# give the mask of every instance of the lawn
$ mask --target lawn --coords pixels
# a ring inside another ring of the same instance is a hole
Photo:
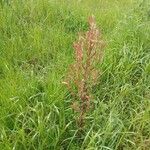
[[[150,0],[0,0],[0,149],[3,150],[146,150],[150,149]],[[74,54],[73,43],[77,38],[79,32],[86,32],[88,29],[88,17],[94,15],[98,27],[106,44],[104,51],[103,61],[96,66],[101,73],[98,79],[96,85],[92,87],[92,107],[87,114],[85,120],[85,124],[82,133],[79,138],[78,132],[79,128],[76,124],[76,115],[71,106],[72,100],[70,93],[64,84],[62,84],[66,75],[69,65],[74,62]]]

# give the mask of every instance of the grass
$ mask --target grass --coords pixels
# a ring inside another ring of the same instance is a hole
[[[149,8],[150,4],[149,0],[77,0],[62,0],[58,1],[50,0],[16,0],[12,1],[1,0],[0,3],[0,149],[5,150],[22,150],[26,149],[51,150],[75,150],[79,149],[94,150],[148,150],[150,146],[150,54],[150,12]],[[83,140],[79,141],[77,137],[77,128],[75,124],[74,113],[70,107],[71,99],[69,94],[65,86],[61,84],[66,73],[67,68],[74,61],[72,44],[77,37],[77,32],[82,31],[86,31],[88,27],[87,22],[87,18],[92,14],[95,16],[97,23],[102,32],[104,38],[107,43],[103,63],[98,66],[102,73],[97,86],[93,87],[94,103],[94,109],[87,115],[85,131],[83,134]]]

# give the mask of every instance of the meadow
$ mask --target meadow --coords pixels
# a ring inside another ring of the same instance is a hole
[[[0,150],[99,150],[150,150],[150,0],[1,0],[0,3]],[[74,56],[73,43],[77,38],[78,32],[86,32],[88,29],[88,16],[94,15],[98,27],[106,44],[104,51],[103,61],[97,67],[101,74],[96,84],[92,89],[93,100],[92,100],[93,106],[86,116],[86,122],[82,135],[82,139],[79,139],[77,134],[78,130],[75,120],[75,115],[71,106],[72,99],[68,90],[62,83],[66,74],[68,66],[74,61]]]

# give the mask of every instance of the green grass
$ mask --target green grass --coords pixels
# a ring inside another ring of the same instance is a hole
[[[150,0],[108,0],[44,0],[1,0],[0,3],[0,150],[7,150],[77,150],[81,149],[92,150],[148,150],[150,146]],[[73,53],[72,43],[76,40],[78,31],[86,31],[88,28],[87,19],[92,13],[95,17],[98,25],[102,32],[103,37],[107,43],[103,63],[98,67],[102,74],[98,82],[96,87],[93,87],[94,105],[95,108],[87,115],[85,130],[83,134],[83,141],[79,140],[77,136],[77,128],[75,123],[74,114],[70,107],[71,99],[65,86],[61,84],[65,75],[68,65],[73,62]]]

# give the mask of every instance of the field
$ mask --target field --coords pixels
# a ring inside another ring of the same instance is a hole
[[[0,149],[4,150],[100,150],[150,150],[150,0],[51,0],[1,0],[0,3]],[[62,83],[66,74],[68,66],[74,62],[74,56],[73,43],[77,38],[79,32],[84,32],[88,30],[88,16],[95,15],[97,25],[101,31],[102,36],[106,44],[104,51],[103,61],[98,65],[98,69],[101,73],[96,85],[92,89],[92,93],[93,97],[92,101],[93,105],[86,116],[86,120],[81,139],[78,136],[78,127],[75,120],[75,114],[70,106],[72,101],[69,91]]]

